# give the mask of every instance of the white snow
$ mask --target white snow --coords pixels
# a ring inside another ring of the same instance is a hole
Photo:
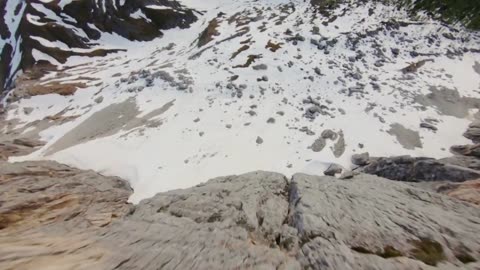
[[[389,18],[408,22],[407,12],[378,4],[355,7],[342,6],[336,12],[338,19],[324,27],[322,15],[315,18],[308,3],[301,1],[271,0],[262,2],[245,0],[239,1],[181,1],[182,5],[206,12],[190,28],[165,30],[163,37],[149,42],[132,42],[114,34],[104,33],[98,42],[102,48],[119,48],[128,50],[101,58],[71,57],[63,67],[67,67],[62,81],[79,80],[83,77],[98,78],[102,83],[93,82],[70,97],[37,96],[18,102],[18,110],[27,107],[35,107],[35,114],[28,115],[9,113],[9,119],[20,118],[23,125],[70,108],[66,116],[80,115],[76,120],[44,130],[40,135],[49,143],[33,154],[11,160],[52,159],[84,169],[93,169],[107,175],[115,175],[128,179],[135,191],[130,201],[136,202],[162,191],[188,187],[217,176],[242,173],[254,170],[271,170],[289,175],[296,172],[320,173],[332,162],[349,167],[351,154],[367,151],[373,156],[403,155],[443,157],[450,155],[448,145],[469,143],[461,136],[476,110],[471,110],[464,118],[445,115],[432,106],[420,111],[420,105],[414,102],[415,96],[430,94],[429,86],[442,86],[457,90],[462,96],[479,97],[480,77],[472,68],[475,62],[480,62],[480,54],[465,53],[463,58],[439,56],[408,78],[399,71],[410,63],[429,57],[412,58],[409,53],[412,49],[424,53],[443,53],[458,46],[454,42],[439,36],[439,46],[429,45],[423,37],[446,30],[441,24],[427,19],[421,24],[402,27],[394,37],[382,29],[376,38],[361,38],[355,50],[347,46],[348,35],[373,30]],[[151,119],[161,121],[161,125],[138,127],[78,144],[50,155],[49,150],[52,145],[91,116],[113,104],[124,102],[133,97],[140,112],[136,117],[140,118],[173,101],[173,107]],[[325,128],[344,133],[345,153],[336,158],[331,148],[339,141],[328,141],[322,152],[314,152],[309,148]],[[127,83],[131,73],[141,70],[169,72],[177,84],[191,81],[186,90],[179,91],[178,86],[158,78],[148,88],[143,78]],[[419,133],[423,147],[404,148],[388,131],[394,122]],[[226,13],[219,19],[218,36],[201,48],[197,48],[197,37],[220,12]],[[313,121],[304,117],[305,110],[312,105],[302,103],[309,96],[319,98],[319,103],[327,107],[329,115],[318,115]],[[338,43],[325,54],[309,41],[313,38],[317,40],[323,36],[329,39],[338,38]],[[262,55],[252,66],[266,63],[268,70],[233,67],[245,63],[248,55]],[[438,132],[419,128],[419,124],[427,118],[439,119]],[[385,49],[386,61],[382,67],[375,67],[376,57],[375,42]],[[304,36],[305,40],[295,45],[286,39],[286,29]],[[458,36],[468,36],[471,40],[465,47],[474,47],[480,40],[479,36],[461,29]],[[234,75],[240,76],[233,83],[237,88],[245,84],[241,98],[232,96],[237,92],[229,86],[229,78]],[[348,94],[345,90],[358,84],[365,84],[364,94]],[[356,55],[359,50],[365,53],[364,59],[351,63],[347,57]],[[266,48],[267,42],[283,43],[275,53]],[[247,33],[223,42],[245,26],[249,28]],[[231,60],[232,54],[246,43],[250,47]],[[35,38],[46,45],[66,49],[64,45]],[[362,72],[362,78],[358,81],[346,75],[350,72]],[[371,87],[372,77],[377,77],[380,90],[376,91]],[[39,52],[35,52],[35,58],[54,61]],[[393,57],[390,48],[400,48],[400,56]],[[316,134],[311,136],[299,130],[305,126]],[[42,79],[44,83],[55,79],[56,73]],[[319,26],[319,36],[312,33],[312,26]],[[139,86],[146,86],[141,92],[128,91]],[[104,98],[100,105],[93,101],[98,95]],[[323,77],[314,72],[314,67],[320,67]],[[375,9],[375,15],[368,16],[369,7]],[[268,81],[256,81],[263,76],[268,76]],[[262,144],[255,143],[258,136],[264,140]],[[276,123],[266,123],[272,116]],[[237,19],[227,20],[238,12]],[[284,6],[295,3],[295,9]],[[137,11],[136,17],[145,16]],[[200,56],[192,57],[204,49]],[[255,116],[248,114],[253,109]]]

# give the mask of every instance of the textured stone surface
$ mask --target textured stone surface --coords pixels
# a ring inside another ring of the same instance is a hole
[[[409,181],[413,182],[418,181],[447,181],[458,182],[480,178],[480,171],[436,160],[431,158],[404,156],[398,156],[396,157],[386,157],[370,159],[369,164],[361,168],[362,172],[375,175],[393,180],[404,181]]]
[[[437,190],[439,192],[455,198],[464,201],[480,206],[480,180],[473,180],[469,181],[466,181],[462,183],[450,183],[444,184],[438,187]]]
[[[470,250],[473,257],[478,258],[478,249],[480,245],[480,239],[476,237],[471,238],[480,227],[480,211],[476,208],[456,202],[446,197],[409,186],[403,183],[385,180],[374,176],[360,175],[351,180],[338,180],[332,177],[321,177],[298,174],[293,177],[291,186],[290,201],[289,224],[297,229],[300,237],[301,247],[297,256],[303,267],[317,269],[428,269],[415,256],[415,241],[422,239],[429,239],[437,242],[442,246],[445,257],[442,267],[448,268],[449,263],[455,264],[459,267],[465,267],[454,257],[465,250]],[[403,256],[386,259],[379,255],[366,253],[382,253],[389,245]]]
[[[0,209],[1,220],[17,211],[22,218],[0,229],[0,269],[424,269],[434,268],[433,264],[442,269],[475,269],[480,266],[478,262],[464,264],[457,258],[480,260],[480,239],[476,237],[480,228],[480,208],[442,195],[433,193],[402,183],[367,175],[358,175],[348,180],[339,180],[333,177],[296,174],[290,181],[281,174],[269,172],[254,172],[236,176],[219,177],[192,188],[161,193],[133,207],[125,202],[131,191],[127,185],[117,178],[105,177],[90,171],[81,171],[51,162],[32,162],[16,164],[3,163],[0,168],[2,202]],[[431,261],[419,251],[420,243],[428,243],[442,252]]]
[[[98,239],[99,231],[107,227],[115,220],[131,211],[132,207],[127,200],[132,191],[128,185],[121,179],[113,177],[105,177],[92,171],[83,171],[53,162],[48,161],[36,162],[12,163],[0,162],[0,269],[102,269],[101,262],[103,257],[112,252],[95,243]]]

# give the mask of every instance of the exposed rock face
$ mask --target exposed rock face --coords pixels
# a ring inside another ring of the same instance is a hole
[[[475,204],[480,206],[480,180],[473,180],[467,181],[462,183],[448,184],[443,185],[439,187],[437,191],[452,197]]]
[[[439,194],[435,194],[400,183],[368,175],[359,175],[350,180],[295,174],[290,183],[283,175],[269,172],[254,172],[236,176],[221,177],[189,189],[166,192],[141,202],[130,215],[125,215],[131,207],[125,201],[131,190],[118,179],[104,177],[92,172],[85,172],[51,162],[6,164],[0,165],[3,199],[7,188],[14,184],[17,190],[8,202],[4,202],[0,208],[2,217],[16,209],[30,212],[21,221],[9,223],[0,232],[0,269],[21,269],[49,267],[85,269],[326,269],[430,269],[425,263],[445,269],[474,269],[479,266],[480,250],[480,240],[477,236],[480,222],[480,209]],[[26,186],[30,202],[39,202],[46,197],[57,199],[31,207],[12,207],[26,204],[18,195]],[[109,223],[114,216],[121,217],[117,222]],[[67,185],[71,195],[62,194]]]
[[[118,50],[112,49],[98,48],[95,43],[104,33],[114,33],[131,40],[147,41],[162,36],[162,30],[177,27],[183,28],[187,27],[197,19],[192,10],[184,7],[176,1],[156,0],[105,0],[100,2],[95,0],[59,1],[48,1],[28,0],[24,1],[10,0],[0,2],[0,13],[3,15],[0,20],[0,41],[5,41],[5,45],[0,48],[0,58],[2,59],[0,69],[0,93],[13,83],[12,79],[18,69],[26,70],[37,62],[34,56],[35,52],[43,53],[53,58],[60,63],[64,63],[68,57],[76,55],[85,56],[102,56]],[[49,42],[60,42],[66,45],[69,49],[49,46]]]
[[[119,178],[102,176],[92,171],[83,171],[53,162],[47,161],[38,162],[10,163],[0,162],[0,258],[0,269],[103,269],[101,259],[113,252],[96,243],[101,230],[108,227],[112,221],[126,215],[133,207],[127,203],[128,196],[133,192],[127,184]]]
[[[477,144],[473,145],[459,145],[453,146],[450,148],[451,152],[455,154],[467,156],[471,156],[480,157],[480,144]]]
[[[43,142],[33,139],[22,138],[20,139],[15,139],[12,141],[4,141],[0,142],[0,161],[4,160],[8,160],[8,157],[13,156],[27,155],[35,150],[40,146],[42,146],[45,144]]]
[[[460,182],[468,180],[480,178],[480,171],[474,170],[468,168],[442,162],[431,158],[404,156],[399,156],[395,157],[386,157],[370,159],[369,164],[360,169],[363,173],[371,174],[393,180],[413,182],[420,181],[447,181]]]
[[[357,154],[353,155],[351,158],[352,163],[359,166],[363,166],[368,164],[369,160],[369,153],[367,152],[363,152],[365,153]]]
[[[344,181],[329,177],[321,177],[298,174],[293,177],[290,198],[289,224],[297,229],[301,244],[298,258],[303,267],[317,269],[420,269],[426,267],[418,260],[427,261],[418,251],[421,242],[438,243],[441,247],[438,253],[443,253],[440,261],[457,261],[456,257],[465,249],[470,250],[480,244],[479,240],[463,238],[479,226],[464,216],[471,214],[474,219],[480,218],[478,208],[461,204],[445,197],[410,187],[402,183],[390,181],[373,176],[360,175],[349,181]],[[427,262],[434,265],[434,261]]]
[[[0,163],[0,192],[2,200],[0,207],[0,229],[7,229],[24,228],[36,223],[43,225],[54,224],[62,222],[65,230],[73,229],[77,227],[104,226],[108,224],[117,217],[125,215],[131,207],[125,202],[132,191],[126,182],[118,178],[110,178],[104,177],[92,171],[83,171],[49,161],[44,162]]]

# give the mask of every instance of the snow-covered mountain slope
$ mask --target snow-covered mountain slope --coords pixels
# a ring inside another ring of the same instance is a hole
[[[102,57],[71,56],[63,64],[47,58],[56,68],[41,69],[40,76],[32,70],[20,77],[12,96],[22,97],[73,84],[81,85],[80,89],[68,96],[52,94],[32,96],[9,103],[7,110],[8,126],[4,127],[5,134],[38,135],[48,143],[36,153],[13,160],[49,159],[122,177],[130,181],[135,191],[131,201],[137,201],[161,191],[198,184],[197,180],[261,169],[281,172],[288,175],[300,171],[321,174],[327,165],[333,162],[350,167],[350,154],[368,151],[372,155],[424,155],[436,157],[448,156],[449,145],[468,143],[461,135],[480,107],[480,34],[457,27],[451,27],[422,15],[412,19],[405,10],[375,2],[352,1],[327,12],[308,2],[279,0],[259,1],[229,1],[210,0],[202,2],[180,1],[182,6],[199,11],[198,20],[185,29],[177,28],[163,31],[164,37],[150,41],[130,41],[116,34],[104,34],[97,40],[98,46],[122,50]]]
[[[0,20],[0,55],[2,62],[0,69],[0,94],[6,88],[10,87],[19,69],[25,70],[36,64],[44,62],[65,63],[68,57],[75,56],[104,56],[109,53],[117,51],[115,42],[109,44],[109,35],[116,34],[131,40],[151,40],[162,35],[162,30],[177,27],[185,28],[196,19],[194,11],[182,6],[177,1],[158,0],[16,0],[4,0],[0,5],[0,10],[3,16]]]

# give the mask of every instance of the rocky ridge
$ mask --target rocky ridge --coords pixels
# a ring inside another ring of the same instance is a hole
[[[51,60],[59,64],[65,63],[70,56],[86,56],[90,57],[103,56],[120,50],[114,46],[102,48],[100,39],[113,38],[117,35],[133,41],[149,41],[163,35],[162,30],[178,27],[185,28],[197,19],[193,10],[185,7],[176,1],[155,0],[137,1],[128,0],[124,1],[114,0],[49,1],[29,0],[23,1],[13,0],[5,0],[0,3],[0,11],[2,15],[0,21],[0,58],[2,59],[0,69],[0,93],[14,85],[15,76],[19,70],[27,71],[37,64],[36,72],[44,73],[48,70],[55,70]]]
[[[281,174],[261,171],[235,176],[219,177],[192,188],[161,193],[134,206],[127,203],[127,198],[131,191],[126,183],[116,178],[109,178],[90,171],[82,171],[52,162],[0,164],[1,198],[9,198],[0,204],[0,268],[5,269],[44,269],[51,267],[74,269],[171,269],[243,269],[247,268],[280,269],[475,269],[479,266],[480,240],[476,237],[480,224],[480,207],[402,183],[364,174],[356,176],[349,180],[340,180],[333,177],[298,174],[289,179]]]

